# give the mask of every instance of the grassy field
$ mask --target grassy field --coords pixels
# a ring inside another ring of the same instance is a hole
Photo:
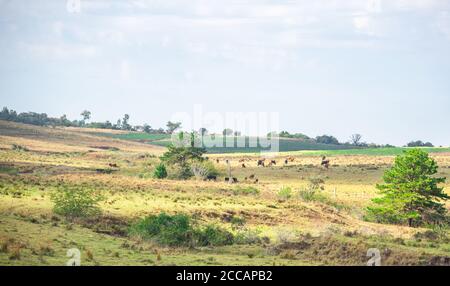
[[[328,156],[343,155],[362,155],[385,156],[391,156],[398,155],[408,148],[401,147],[383,148],[354,148],[353,146],[343,145],[321,144],[306,140],[285,138],[279,138],[279,151],[288,154],[288,152],[294,155],[324,155]],[[158,146],[166,147],[172,142],[169,134],[150,134],[138,132],[132,132],[108,133],[107,130],[102,132],[91,132],[96,135],[125,140],[135,141],[143,143],[147,143]],[[268,148],[248,147],[249,137],[245,137],[247,147],[221,147],[205,148],[210,153],[216,154],[243,153],[259,153],[263,150],[268,150]],[[440,147],[427,147],[422,149],[427,152],[432,153],[439,153],[450,152],[450,148]],[[219,138],[223,141],[223,136],[219,136]],[[234,140],[243,140],[241,137]]]
[[[307,140],[286,138],[279,138],[279,147],[280,151],[285,152],[303,150],[340,150],[351,149],[351,146],[343,145],[323,144],[317,143],[311,140]],[[139,132],[123,133],[119,134],[102,132],[103,133],[97,133],[97,135],[126,140],[142,142],[143,143],[148,143],[154,145],[166,147],[171,143],[171,135],[165,134],[148,134]],[[250,147],[249,141],[253,140],[257,141],[255,137],[241,136],[239,137],[234,137],[235,143],[235,147],[209,147],[207,148],[208,153],[244,153],[259,152],[262,150],[267,150],[270,148]],[[225,146],[225,138],[221,135],[216,135],[217,140],[224,142],[224,146]],[[244,142],[245,139],[245,147],[236,147],[238,146],[237,142],[240,141]]]
[[[65,265],[67,249],[80,248],[82,265],[365,265],[367,261],[366,253],[369,248],[380,248],[383,265],[426,265],[449,264],[450,244],[447,239],[436,239],[427,229],[371,223],[363,220],[364,210],[377,195],[375,186],[401,149],[300,151],[280,153],[274,158],[278,164],[271,167],[256,167],[257,154],[207,154],[221,174],[216,181],[153,179],[152,174],[165,148],[149,144],[144,140],[161,140],[145,138],[129,140],[131,135],[122,132],[97,136],[106,131],[71,128],[47,128],[0,121],[0,265]],[[199,225],[216,224],[235,234],[241,232],[252,239],[244,243],[212,247],[168,247],[152,241],[130,236],[128,230],[131,224],[142,217],[160,212],[189,214]],[[102,216],[71,220],[54,213],[50,194],[59,188],[75,186],[91,189],[101,193],[105,198],[100,204]],[[310,178],[322,178],[325,183],[319,199],[307,201],[300,197],[300,191],[308,185]],[[440,166],[439,175],[450,177],[450,150],[437,148],[429,150]],[[236,184],[224,183],[227,166],[224,159],[231,159],[232,175],[240,181]],[[320,167],[321,155],[330,156],[331,166],[328,170]],[[231,220],[240,218],[244,225],[238,230],[232,228]],[[280,196],[280,190],[284,187],[292,188],[291,197]],[[285,166],[282,161],[291,155],[296,159]],[[259,179],[258,183],[244,179],[252,175]],[[450,187],[448,182],[444,188],[449,193]],[[118,168],[109,168],[112,162]]]

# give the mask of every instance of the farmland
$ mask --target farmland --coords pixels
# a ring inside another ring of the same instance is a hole
[[[358,148],[350,145],[320,144],[312,140],[283,138],[278,138],[279,142],[279,151],[284,152],[286,156],[289,153],[296,155],[331,155],[365,155],[394,156],[400,154],[408,148],[402,147],[366,148]],[[157,146],[167,147],[171,142],[171,135],[165,134],[148,134],[140,132],[120,132],[108,133],[111,131],[103,131],[105,132],[92,133],[96,135],[137,142],[146,143]],[[253,147],[249,147],[249,143],[250,137],[246,136],[233,136],[235,147],[207,147],[208,153],[258,153],[263,150],[269,150],[269,148]],[[450,152],[450,148],[434,147],[424,147],[423,150],[435,153],[441,153]],[[223,146],[226,146],[224,136],[220,135],[216,135],[219,142],[224,142]],[[240,141],[245,142],[246,147],[241,147],[236,143]]]
[[[364,220],[365,209],[378,194],[375,185],[382,181],[383,172],[391,166],[395,155],[402,153],[402,148],[335,150],[282,150],[273,159],[279,163],[269,167],[257,167],[258,154],[252,151],[225,154],[216,152],[207,152],[209,159],[220,172],[217,181],[162,179],[154,179],[152,174],[166,148],[155,142],[167,140],[165,136],[81,128],[52,128],[0,121],[0,265],[65,265],[67,249],[78,248],[81,252],[82,265],[365,265],[367,248],[381,249],[382,263],[388,265],[432,265],[449,263],[450,245],[449,240],[437,238],[430,229],[372,223]],[[200,225],[213,224],[246,237],[243,242],[219,246],[170,247],[153,241],[131,236],[129,232],[130,225],[142,217],[164,213],[171,214],[187,214]],[[51,194],[63,187],[80,187],[101,193],[104,198],[99,204],[102,212],[100,216],[71,220],[54,213]],[[425,149],[440,165],[439,175],[450,177],[450,148],[429,148]],[[319,198],[306,200],[300,196],[301,190],[306,189],[312,178],[320,178],[324,183]],[[223,182],[227,171],[226,159],[230,160],[232,175],[238,179],[237,185]],[[326,169],[320,166],[323,154],[330,159],[330,168]],[[243,223],[238,230],[232,224],[237,218]],[[283,165],[283,159],[293,157],[294,161]],[[289,196],[281,192],[282,188],[290,188]],[[253,175],[259,182],[245,180]],[[448,180],[444,190],[450,191]],[[241,167],[243,161],[247,168]]]

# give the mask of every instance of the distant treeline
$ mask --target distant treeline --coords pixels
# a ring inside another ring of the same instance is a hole
[[[87,110],[82,111],[80,120],[69,120],[65,114],[58,118],[54,117],[49,117],[46,113],[26,112],[18,113],[14,110],[4,107],[0,113],[0,120],[4,120],[42,126],[58,126],[73,127],[94,128],[119,130],[138,131],[153,134],[171,134],[182,127],[180,122],[167,122],[166,129],[160,128],[156,129],[145,123],[142,125],[129,125],[130,116],[126,114],[120,119],[113,123],[109,121],[101,122],[89,122],[91,116],[91,112]],[[286,131],[281,131],[278,135],[279,137],[296,139],[315,144],[342,145],[364,148],[395,147],[391,145],[381,145],[373,143],[369,143],[363,142],[361,134],[353,134],[350,138],[348,142],[341,142],[335,137],[331,135],[323,135],[313,138],[301,133],[290,133]],[[427,142],[425,143],[419,140],[408,143],[406,147],[433,147],[433,143]],[[241,132],[225,128],[222,133],[225,136],[241,136]],[[208,134],[207,128],[201,128],[197,133],[204,135]]]
[[[140,131],[148,133],[155,133],[162,134],[168,131],[161,128],[157,129],[153,129],[149,124],[131,126],[129,122],[130,115],[126,114],[122,119],[118,119],[116,123],[111,123],[110,121],[100,122],[87,122],[91,117],[91,112],[86,110],[80,114],[82,118],[79,120],[69,120],[65,114],[58,118],[54,117],[49,117],[46,113],[26,112],[18,113],[14,110],[4,107],[0,113],[0,120],[4,120],[42,126],[53,126],[76,127],[111,129],[119,130]]]

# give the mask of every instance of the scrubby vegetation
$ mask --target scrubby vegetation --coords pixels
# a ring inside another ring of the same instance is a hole
[[[154,173],[154,177],[158,179],[163,179],[167,177],[167,170],[164,164],[160,163],[155,168]]]
[[[148,216],[132,225],[130,229],[130,235],[153,240],[161,245],[174,246],[214,246],[229,245],[233,243],[234,238],[232,234],[224,229],[213,225],[208,225],[204,227],[195,227],[191,217],[184,214],[169,215],[162,212],[161,214]]]
[[[81,187],[61,187],[52,193],[51,199],[54,204],[54,208],[53,209],[55,213],[65,216],[69,218],[86,217],[94,216],[99,215],[101,211],[97,204],[104,198],[92,190]]]

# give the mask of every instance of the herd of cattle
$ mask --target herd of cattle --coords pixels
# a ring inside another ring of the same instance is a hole
[[[257,167],[270,167],[278,164],[276,160],[263,158],[256,161]],[[243,181],[248,182],[258,183],[259,179],[253,174],[248,177],[245,177]],[[321,162],[321,166],[328,169],[330,165],[330,160],[323,156]],[[239,165],[240,163],[242,168],[247,168],[246,162],[252,161],[250,158],[244,158],[239,160]],[[238,179],[235,177],[225,177],[225,182],[232,183],[239,183]],[[295,157],[290,156],[284,159],[284,166],[295,161]],[[217,181],[217,176],[213,175],[208,175],[205,179],[205,181]],[[117,164],[113,163],[108,163],[109,167],[116,169],[120,167]],[[228,166],[231,162],[227,159],[224,160]],[[220,161],[217,157],[216,163],[220,164]],[[98,169],[97,172],[101,172],[105,170],[102,169]],[[206,158],[207,160],[210,158]]]
[[[278,164],[276,160],[263,158],[256,161],[257,167],[270,167]],[[324,156],[322,157],[321,166],[328,170],[330,164],[330,160]],[[253,174],[248,177],[245,177],[244,180],[246,182],[250,181],[254,183],[258,183],[259,179]],[[249,158],[241,159],[238,161],[242,168],[247,168],[246,162],[251,161],[250,157]],[[235,177],[225,177],[225,182],[232,183],[239,183],[238,179]],[[290,163],[294,162],[295,158],[291,156],[287,157],[289,158],[284,159],[284,165],[288,165]],[[205,180],[212,181],[216,181],[218,176],[212,175],[207,177]],[[224,159],[227,165],[231,162],[227,159]],[[220,164],[220,159],[216,159],[216,163]]]

